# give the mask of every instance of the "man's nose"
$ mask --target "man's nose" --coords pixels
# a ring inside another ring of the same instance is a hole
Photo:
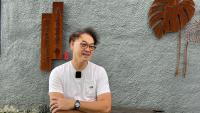
[[[88,45],[85,50],[89,52],[90,51],[90,47]]]

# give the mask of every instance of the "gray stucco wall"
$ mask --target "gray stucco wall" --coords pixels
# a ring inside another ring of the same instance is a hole
[[[96,51],[92,61],[97,64],[104,66],[108,73],[111,89],[113,96],[113,106],[129,106],[145,108],[156,108],[165,110],[168,113],[200,113],[200,44],[191,44],[189,48],[189,74],[186,79],[181,76],[177,78],[174,76],[176,64],[176,54],[178,35],[177,33],[166,34],[161,40],[157,40],[148,26],[147,21],[147,13],[153,0],[64,0],[64,39],[65,49],[69,50],[67,44],[70,33],[80,28],[91,26],[95,28],[101,37],[101,42]],[[10,111],[27,110],[38,111],[41,107],[48,106],[48,79],[49,73],[41,72],[39,68],[40,55],[41,21],[41,13],[52,12],[52,0],[2,0],[1,43],[0,70],[0,105],[1,111],[6,110]],[[200,0],[195,0],[196,6],[195,16],[186,28],[182,30],[182,38],[183,36],[182,48],[185,42],[185,33],[191,24],[200,19]],[[64,63],[64,61],[56,61],[55,66]]]

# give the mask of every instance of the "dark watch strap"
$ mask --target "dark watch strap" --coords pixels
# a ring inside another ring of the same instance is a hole
[[[76,100],[74,105],[74,109],[77,110],[79,110],[80,106],[80,101],[78,100]]]

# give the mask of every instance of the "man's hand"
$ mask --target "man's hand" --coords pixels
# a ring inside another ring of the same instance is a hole
[[[67,98],[58,98],[54,97],[50,100],[52,100],[50,103],[50,109],[52,113],[56,113],[57,111],[66,110],[72,110],[74,107],[75,100]]]

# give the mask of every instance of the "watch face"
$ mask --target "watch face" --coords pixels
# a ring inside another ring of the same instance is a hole
[[[77,101],[75,104],[76,107],[79,107],[80,105],[79,101],[78,103]]]
[[[75,108],[77,111],[80,107],[80,101],[78,99],[75,103]]]

